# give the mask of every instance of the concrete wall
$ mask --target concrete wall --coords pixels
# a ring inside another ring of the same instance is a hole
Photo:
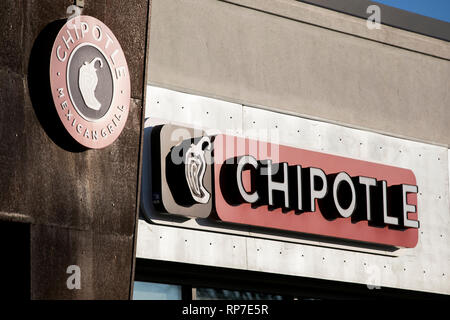
[[[230,101],[342,124],[421,141],[448,146],[450,142],[450,91],[447,86],[450,81],[450,43],[386,26],[379,30],[368,30],[365,20],[292,0],[154,0],[150,38],[149,83],[155,85]]]
[[[56,298],[61,299],[81,298],[86,299],[127,299],[130,293],[135,229],[143,93],[147,25],[149,0],[122,1],[118,0],[87,1],[83,14],[94,16],[103,21],[115,34],[125,52],[131,76],[132,96],[129,115],[126,126],[118,140],[112,145],[102,150],[69,150],[68,145],[60,144],[44,124],[47,119],[38,117],[43,106],[36,104],[29,94],[33,89],[29,78],[38,79],[45,85],[46,72],[31,75],[30,60],[39,65],[48,63],[49,56],[36,56],[36,42],[44,28],[54,21],[66,17],[66,8],[74,2],[70,0],[5,0],[0,2],[0,17],[3,22],[0,34],[0,127],[0,219],[30,224],[31,298],[40,299]],[[66,284],[67,276],[66,270],[69,265],[78,265],[81,269],[81,290],[68,290]],[[18,262],[2,255],[2,264],[13,264]],[[14,245],[2,242],[2,246]],[[42,96],[49,94],[43,90]]]
[[[447,249],[449,200],[447,157],[450,140],[450,89],[450,43],[387,26],[379,30],[368,30],[365,20],[292,0],[153,0],[150,39],[148,74],[149,84],[147,105],[148,125],[168,122],[207,129],[231,130],[246,135],[252,130],[281,128],[279,135],[282,144],[412,169],[418,178],[421,225],[419,243],[416,248],[384,252],[351,247],[331,247],[329,243],[309,242],[273,233],[271,238],[257,230],[209,224],[192,219],[181,222],[164,218],[140,220],[137,256],[144,258],[294,275],[395,288],[448,294],[449,253]],[[143,182],[143,200],[151,194]],[[216,103],[204,96],[220,99]],[[183,98],[181,92],[193,94]],[[231,102],[227,106],[222,100]]]

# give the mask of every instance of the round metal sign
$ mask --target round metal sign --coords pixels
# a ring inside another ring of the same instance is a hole
[[[53,99],[59,117],[67,131],[77,142],[86,147],[97,149],[103,148],[111,144],[117,139],[124,127],[128,116],[130,99],[130,82],[129,73],[124,53],[117,39],[108,27],[100,21],[90,16],[77,16],[67,21],[59,32],[53,45],[50,62],[50,80]]]

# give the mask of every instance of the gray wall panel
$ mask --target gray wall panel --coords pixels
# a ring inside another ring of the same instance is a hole
[[[247,7],[215,0],[155,0],[153,4],[150,40],[149,83],[253,106],[257,106],[308,117],[317,118],[350,126],[443,145],[449,145],[450,95],[447,85],[450,81],[449,43],[385,26],[379,31],[369,31],[364,20],[291,0],[279,0],[271,2],[276,15],[265,12],[270,8],[268,1],[232,0]],[[295,20],[296,14],[300,21]]]

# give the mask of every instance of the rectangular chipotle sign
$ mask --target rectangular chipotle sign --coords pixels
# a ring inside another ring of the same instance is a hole
[[[204,132],[171,125],[164,125],[152,129],[152,151],[153,203],[160,212],[200,219],[212,218],[225,222],[342,239],[400,247],[415,247],[418,241],[419,222],[417,208],[417,188],[415,175],[411,170],[260,141],[228,135],[205,136]]]

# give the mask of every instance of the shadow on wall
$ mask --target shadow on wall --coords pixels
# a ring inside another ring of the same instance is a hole
[[[49,70],[51,53],[54,41],[59,31],[67,20],[58,20],[49,24],[43,29],[34,42],[29,61],[28,74],[28,84],[32,105],[36,115],[42,127],[50,139],[61,148],[70,152],[81,152],[87,149],[76,142],[65,129],[61,121],[55,108],[51,92]]]

